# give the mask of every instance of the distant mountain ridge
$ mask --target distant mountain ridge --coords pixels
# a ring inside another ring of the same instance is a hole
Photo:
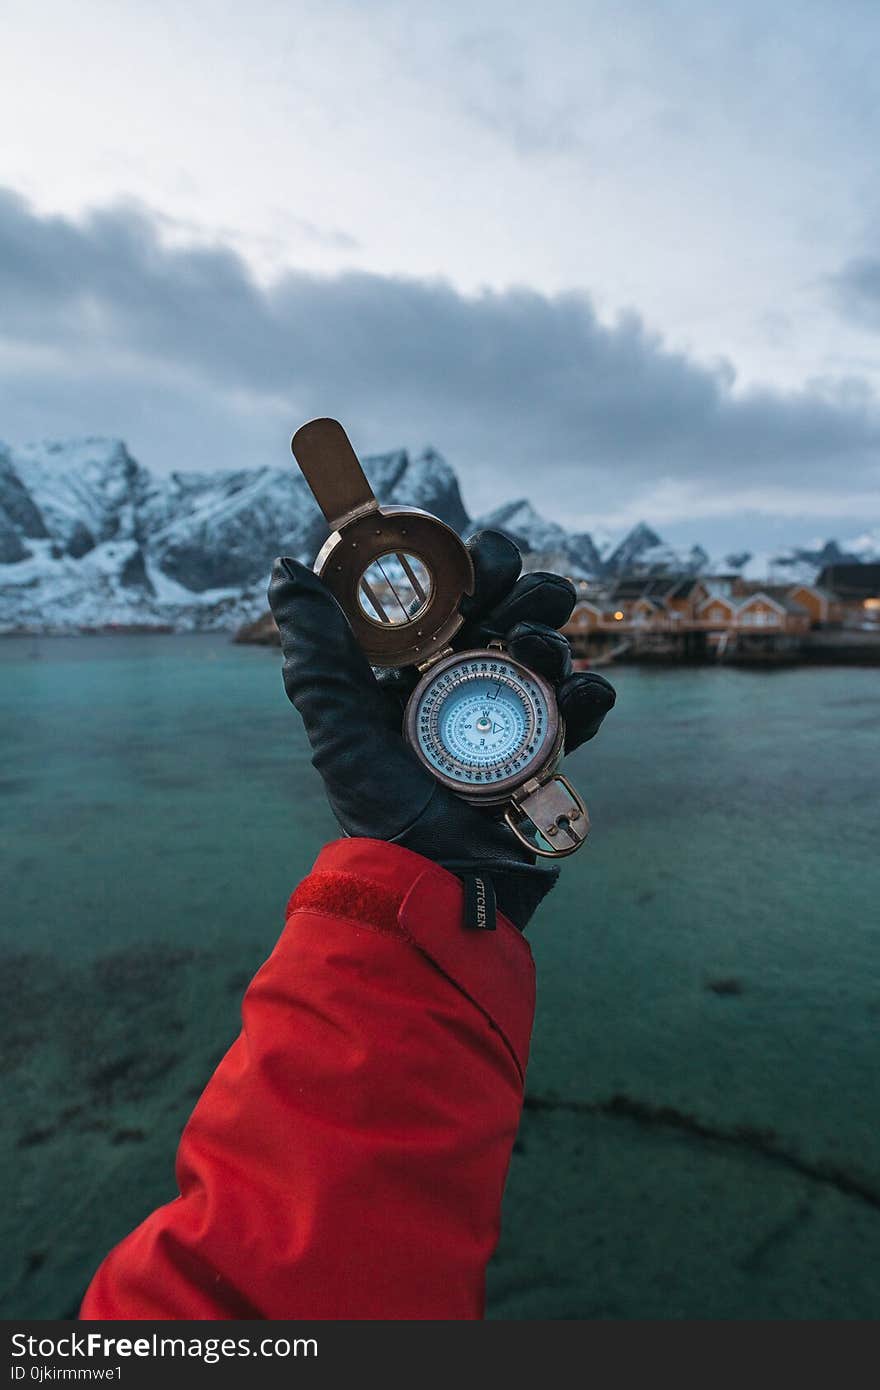
[[[122,440],[93,437],[15,448],[0,444],[0,631],[74,631],[115,625],[182,628],[230,627],[265,607],[266,582],[273,558],[282,552],[310,562],[328,533],[326,524],[296,466],[217,473],[178,472],[156,476],[133,459]],[[452,468],[431,449],[415,457],[399,450],[363,460],[380,502],[423,507],[463,532],[469,522]]]
[[[310,563],[327,534],[327,526],[296,466],[205,473],[180,471],[158,476],[137,462],[121,439],[96,436],[15,447],[0,444],[0,631],[70,632],[117,626],[169,627],[174,629],[231,628],[264,610],[266,582],[273,557],[284,552]],[[364,468],[381,503],[421,507],[440,517],[463,536],[487,527],[504,531],[520,545],[528,568],[552,568],[579,578],[611,579],[624,572],[662,573],[673,569],[699,572],[710,560],[699,545],[684,551],[669,546],[644,522],[636,526],[614,547],[542,517],[525,498],[508,502],[472,522],[465,509],[454,469],[430,448],[416,456],[400,449],[364,459]],[[822,563],[876,558],[875,539],[866,535],[860,554],[843,551],[833,541],[816,551],[792,551],[777,563],[816,569]]]

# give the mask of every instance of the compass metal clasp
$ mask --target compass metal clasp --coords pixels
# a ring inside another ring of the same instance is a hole
[[[541,782],[535,778],[529,780],[513,797],[504,819],[519,841],[532,853],[549,858],[564,857],[573,853],[583,845],[590,828],[590,822],[586,804],[564,775],[557,773],[547,781]],[[521,828],[523,821],[529,821],[540,836],[551,847],[543,848],[527,835]]]

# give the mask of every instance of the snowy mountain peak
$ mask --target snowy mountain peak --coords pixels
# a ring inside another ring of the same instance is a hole
[[[493,529],[500,531],[514,540],[524,555],[527,568],[542,568],[560,571],[574,578],[586,578],[598,576],[602,570],[602,561],[598,550],[589,533],[569,533],[559,524],[542,517],[527,499],[520,498],[499,507],[481,517],[472,527],[472,531]]]
[[[398,457],[404,462],[391,487],[396,504],[421,508],[439,517],[459,533],[466,530],[469,520],[461,498],[457,478],[453,469],[436,450],[428,448],[412,460],[404,450]],[[365,470],[378,496],[383,500],[372,459],[364,460]]]
[[[550,552],[560,547],[564,542],[567,534],[562,526],[541,516],[527,499],[519,498],[496,508],[479,518],[474,525],[475,530],[498,530],[511,537],[524,553],[539,552]]]
[[[122,440],[95,436],[61,441],[45,441],[25,445],[7,452],[8,462],[41,518],[44,530],[64,550],[75,558],[83,556],[97,544],[125,532],[125,520],[131,533],[132,517],[124,518],[122,512],[126,503],[136,501],[139,493],[148,487],[149,475],[132,458]]]
[[[286,553],[310,563],[326,537],[327,525],[296,465],[201,474],[182,470],[156,477],[134,460],[121,439],[94,437],[0,448],[0,631],[34,627],[66,630],[124,622],[189,626],[212,622],[229,625],[262,608],[272,559]],[[381,503],[427,508],[461,532],[469,524],[453,470],[433,449],[412,460],[405,450],[364,458],[364,468]]]
[[[631,569],[650,551],[663,544],[656,532],[644,522],[638,522],[627,534],[624,538],[612,551],[607,560],[608,569],[615,575],[623,573]]]
[[[73,631],[109,625],[231,627],[264,611],[267,580],[273,557],[284,553],[310,563],[326,537],[327,525],[296,465],[207,473],[182,470],[159,476],[138,464],[121,439],[95,436],[12,447],[0,443],[0,631]],[[699,573],[710,567],[703,547],[678,548],[666,545],[650,526],[640,521],[615,547],[543,517],[525,497],[503,504],[472,524],[465,511],[454,469],[432,448],[414,457],[400,449],[364,458],[363,465],[380,503],[422,508],[440,517],[463,536],[485,528],[508,533],[521,548],[526,569],[551,569],[575,578],[596,578],[610,582],[622,574]],[[840,544],[833,540],[764,556],[729,555],[721,567],[743,569],[749,577],[813,582],[824,564],[880,560],[880,537],[875,529]]]
[[[861,562],[872,563],[880,561],[880,528],[874,528],[873,530],[867,531],[843,543],[843,550],[849,554],[857,557]]]

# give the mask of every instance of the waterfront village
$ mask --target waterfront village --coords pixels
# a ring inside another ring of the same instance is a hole
[[[624,575],[610,584],[589,580],[573,580],[579,597],[565,630],[577,661],[598,666],[613,661],[730,662],[749,664],[774,664],[801,661],[880,664],[880,564],[841,564],[824,567],[814,583],[750,582],[737,573],[706,574]]]
[[[814,583],[751,581],[736,573],[704,574],[625,574],[609,581],[570,577],[577,591],[576,605],[563,631],[570,641],[576,666],[601,666],[616,662],[779,664],[798,662],[880,665],[880,563],[826,565]],[[365,611],[381,621],[389,621],[386,610],[404,604],[399,589],[405,571],[390,570],[386,567],[363,582]],[[276,644],[280,638],[270,613],[238,630],[236,641]]]

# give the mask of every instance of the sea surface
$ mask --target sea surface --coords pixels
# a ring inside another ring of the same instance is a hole
[[[880,671],[868,669],[656,669],[614,668],[619,702],[599,737],[567,765],[589,801],[595,829],[528,928],[538,967],[538,1006],[524,1115],[506,1192],[502,1240],[489,1274],[489,1316],[508,1319],[877,1318],[880,1299]],[[233,646],[220,636],[13,639],[0,642],[0,1191],[0,1317],[71,1317],[100,1257],[156,1205],[174,1196],[174,1146],[196,1098],[237,1030],[242,991],[278,936],[288,895],[335,831],[297,719],[282,692],[277,651]]]

